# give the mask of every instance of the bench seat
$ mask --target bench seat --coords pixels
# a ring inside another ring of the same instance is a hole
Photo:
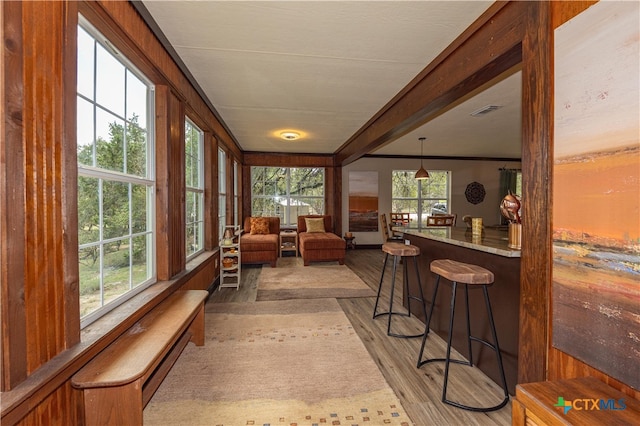
[[[89,362],[72,377],[72,386],[83,391],[85,424],[96,425],[112,424],[125,425],[142,424],[143,410],[182,351],[190,341],[199,346],[204,345],[204,302],[209,293],[204,290],[176,291],[147,314]]]

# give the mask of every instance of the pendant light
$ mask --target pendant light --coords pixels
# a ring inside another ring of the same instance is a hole
[[[416,172],[415,177],[415,179],[425,179],[429,178],[429,174],[423,166],[423,148],[425,137],[420,137],[419,140],[421,143],[421,165],[420,169]]]

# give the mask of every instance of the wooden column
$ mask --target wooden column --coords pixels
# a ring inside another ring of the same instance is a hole
[[[167,280],[184,269],[186,252],[185,244],[186,232],[184,225],[185,221],[185,209],[184,128],[184,107],[176,95],[166,86],[156,86],[156,213],[157,245],[157,274],[159,280]]]

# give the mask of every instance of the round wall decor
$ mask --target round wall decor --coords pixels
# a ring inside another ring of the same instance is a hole
[[[485,198],[486,192],[483,185],[475,181],[467,185],[465,192],[465,194],[467,201],[473,204],[478,204],[482,202]]]

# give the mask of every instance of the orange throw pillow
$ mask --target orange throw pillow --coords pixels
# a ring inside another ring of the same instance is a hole
[[[251,217],[250,220],[250,235],[260,234],[264,235],[269,234],[269,222],[268,218],[262,217]]]

